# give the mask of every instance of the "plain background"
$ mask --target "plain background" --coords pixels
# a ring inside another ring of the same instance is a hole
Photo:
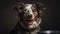
[[[16,6],[18,1],[21,1],[21,2],[24,1],[24,2],[27,2],[27,0],[0,0],[0,34],[8,34],[11,31],[12,28],[14,28],[14,26],[17,24],[17,18],[16,17],[17,16],[17,12],[12,9]],[[59,16],[60,16],[59,14],[59,1],[58,0],[47,0],[47,3],[46,4],[47,4],[46,9],[47,9],[47,17],[46,17],[46,20],[44,21],[44,23],[42,23],[42,28],[43,30],[58,30],[59,31],[60,30],[60,21],[59,21],[60,18]],[[29,0],[28,0],[29,1]],[[31,0],[30,0],[31,1]],[[35,0],[34,1],[35,1]]]

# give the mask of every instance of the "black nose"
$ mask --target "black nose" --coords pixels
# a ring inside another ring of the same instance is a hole
[[[32,18],[32,15],[27,15],[27,18],[30,18],[28,19]]]

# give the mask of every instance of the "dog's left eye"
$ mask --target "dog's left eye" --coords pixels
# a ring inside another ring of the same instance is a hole
[[[24,11],[27,11],[25,8]]]
[[[32,10],[33,12],[37,12],[37,10]]]

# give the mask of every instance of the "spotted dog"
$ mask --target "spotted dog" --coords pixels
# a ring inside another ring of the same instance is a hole
[[[9,33],[14,34],[39,34],[36,32],[39,32],[40,28],[39,26],[41,22],[42,18],[41,20],[42,10],[41,5],[37,4],[20,4],[16,7],[16,11],[20,14],[18,14],[18,26],[16,26],[16,28]]]

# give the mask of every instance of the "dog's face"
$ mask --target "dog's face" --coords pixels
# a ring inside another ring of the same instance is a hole
[[[19,5],[18,9],[19,15],[19,24],[25,29],[30,29],[37,28],[41,22],[41,18],[38,16],[38,10],[39,12],[41,11],[36,9],[38,8],[36,8],[35,4],[25,4],[21,5],[23,4]]]

